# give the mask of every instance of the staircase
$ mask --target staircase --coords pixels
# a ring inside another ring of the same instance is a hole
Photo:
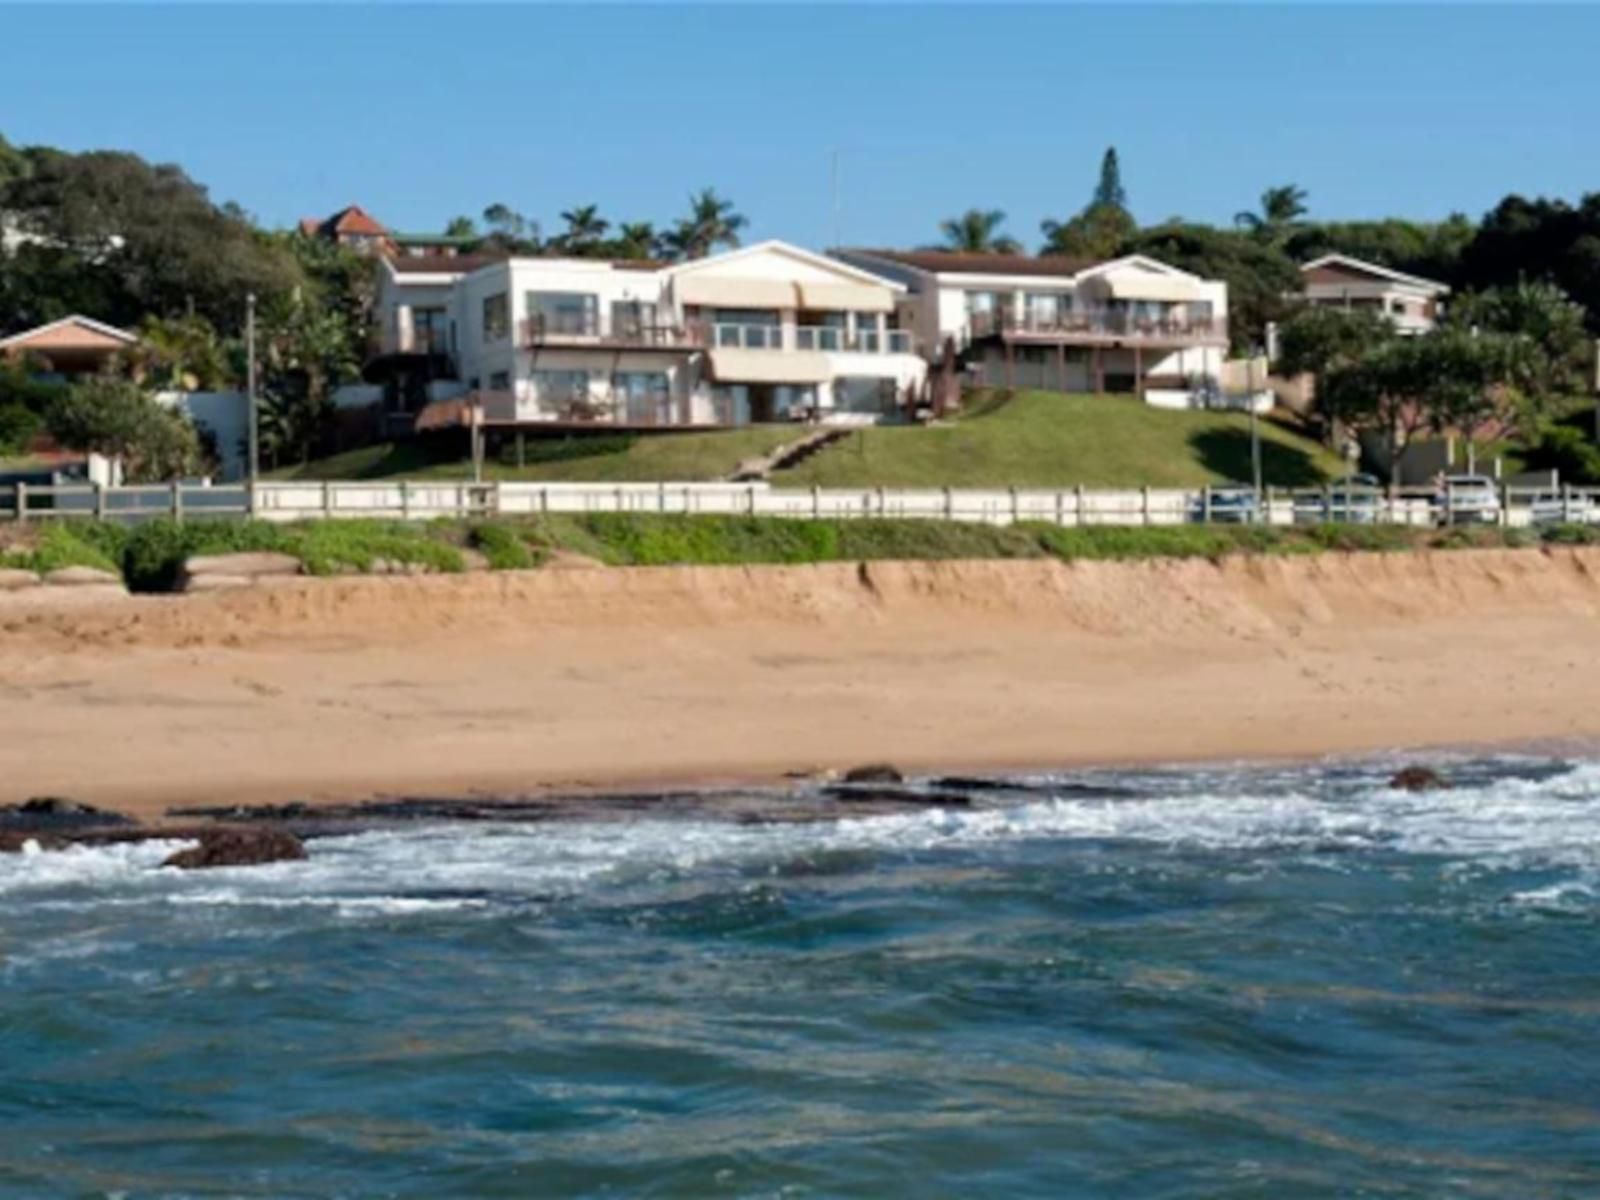
[[[788,469],[798,465],[822,449],[849,434],[851,429],[843,427],[831,427],[815,430],[800,439],[780,445],[767,455],[745,460],[728,477],[728,482],[754,482],[765,481],[773,471]]]

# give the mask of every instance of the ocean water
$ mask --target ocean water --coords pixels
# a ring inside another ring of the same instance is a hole
[[[775,828],[691,820],[482,828],[426,827],[314,841],[308,862],[193,874],[156,868],[173,843],[0,857],[0,1195],[36,1197],[701,1196],[1580,1197],[1600,1195],[1600,765],[1538,757],[1449,762],[1458,790],[1408,796],[1382,785],[1391,764],[1073,774],[1052,782],[1118,784],[1127,794],[1098,800],[1062,788],[1001,806]]]

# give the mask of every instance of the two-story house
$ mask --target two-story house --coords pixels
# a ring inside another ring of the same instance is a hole
[[[896,325],[905,286],[867,270],[776,241],[676,264],[572,258],[511,258],[494,261],[393,259],[385,263],[379,298],[381,357],[391,363],[410,362],[429,375],[428,398],[472,393],[489,423],[532,427],[716,427],[785,420],[867,422],[899,414],[919,397],[926,370],[909,331]]]
[[[1343,254],[1328,254],[1306,263],[1300,268],[1303,285],[1303,300],[1314,305],[1373,310],[1386,316],[1403,335],[1427,332],[1436,325],[1443,299],[1450,291],[1448,286],[1437,281],[1407,274]]]
[[[850,249],[833,252],[839,260],[881,273],[904,284],[908,292],[900,304],[901,322],[933,358],[949,344],[985,386],[1028,387],[1067,392],[1132,393],[1155,404],[1196,404],[1220,379],[1228,344],[1226,283],[1199,277],[1142,255],[1095,263],[1065,257]]]

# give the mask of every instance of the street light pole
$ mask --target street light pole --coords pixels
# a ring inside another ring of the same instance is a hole
[[[255,507],[255,492],[259,474],[259,436],[255,326],[255,314],[256,298],[254,293],[248,293],[247,298],[246,333],[247,366],[248,448],[248,466],[249,506],[253,515]]]
[[[1247,362],[1246,375],[1246,403],[1249,410],[1253,481],[1258,519],[1261,515],[1263,480],[1258,415],[1256,409],[1254,381],[1254,367],[1255,357],[1254,352]]]

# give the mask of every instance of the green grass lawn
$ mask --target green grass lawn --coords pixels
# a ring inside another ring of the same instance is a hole
[[[857,431],[771,481],[777,486],[993,486],[1190,487],[1251,479],[1249,418],[1239,413],[1173,412],[1151,408],[1129,397],[1020,392],[1008,401],[1002,393],[974,396],[965,417],[941,427],[885,426]],[[611,435],[525,441],[526,466],[517,467],[513,446],[505,445],[485,468],[488,479],[543,481],[690,481],[723,479],[743,461],[804,435],[805,430],[789,424],[724,431],[653,435]],[[373,445],[271,474],[279,479],[467,479],[471,473],[460,438]],[[1266,482],[1283,486],[1312,485],[1342,473],[1342,463],[1315,443],[1264,420],[1260,423]]]
[[[794,425],[769,425],[728,431],[662,434],[650,436],[618,435],[526,439],[524,466],[517,466],[514,445],[503,446],[485,466],[485,478],[506,481],[687,482],[725,478],[743,462],[803,436],[808,431]],[[271,473],[271,479],[347,480],[397,478],[428,480],[471,479],[471,466],[460,439],[418,440],[412,442],[376,444]]]
[[[1246,414],[1152,409],[1130,397],[1078,395],[1023,391],[1006,403],[983,403],[976,414],[940,427],[873,427],[853,433],[793,469],[772,477],[776,486],[990,486],[1191,487],[1251,479],[1249,420]],[[1342,462],[1316,443],[1261,420],[1263,472],[1268,485],[1310,486],[1343,473]]]

